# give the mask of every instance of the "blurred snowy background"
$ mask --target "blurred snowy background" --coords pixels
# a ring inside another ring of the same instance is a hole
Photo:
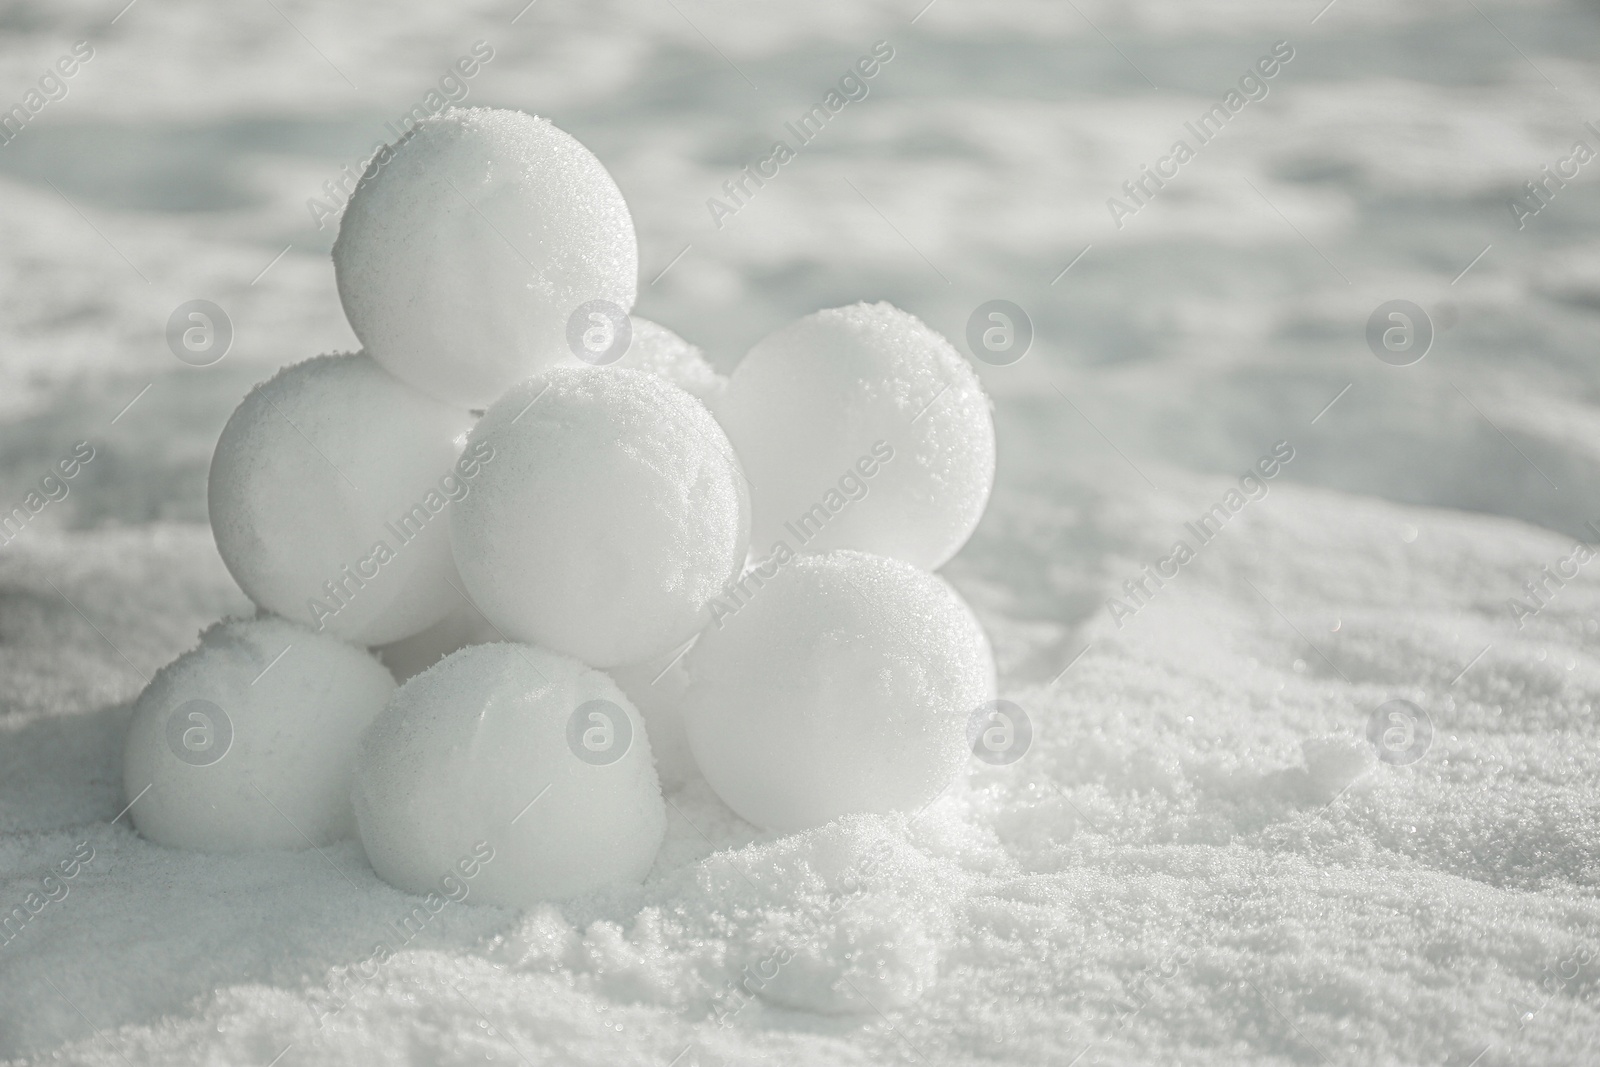
[[[1600,563],[1574,561],[1600,516],[1600,188],[1600,102],[1600,5],[1546,0],[1027,0],[791,3],[703,0],[426,4],[41,0],[0,4],[0,109],[21,103],[81,40],[93,53],[0,149],[0,511],[10,511],[81,440],[95,457],[0,553],[0,910],[20,903],[81,842],[95,854],[62,898],[0,944],[0,1054],[93,1063],[519,1062],[532,1064],[1263,1063],[1594,1064],[1600,1039]],[[121,819],[119,733],[142,682],[220,614],[246,610],[205,526],[205,472],[218,430],[246,390],[281,365],[356,344],[338,304],[328,253],[336,228],[311,208],[481,41],[492,50],[464,101],[546,114],[602,158],[630,201],[642,246],[639,312],[700,343],[723,371],[774,326],[819,307],[887,298],[963,345],[969,315],[984,300],[1013,300],[1031,316],[1036,339],[1020,363],[979,369],[996,403],[999,482],[985,523],[945,573],[976,608],[997,647],[1003,691],[1033,718],[1033,748],[1014,765],[985,767],[916,820],[855,820],[798,838],[761,838],[696,783],[676,794],[667,847],[646,887],[529,915],[466,907],[446,914],[319,1027],[336,979],[411,902],[376,880],[357,847],[243,857],[190,856],[142,843]],[[881,41],[894,50],[869,87],[719,229],[705,203]],[[1281,41],[1294,57],[1120,229],[1106,206]],[[1141,603],[1125,587],[1281,440],[1295,458],[1179,575]],[[759,999],[721,1031],[707,1020],[714,994],[784,936],[814,947],[786,993]],[[224,308],[235,336],[221,363],[187,367],[166,346],[168,316],[197,297]],[[1364,337],[1373,310],[1396,298],[1421,306],[1435,334],[1425,359],[1401,368],[1378,360]],[[1394,698],[1424,710],[1432,735],[1413,762],[1376,761],[1368,719]],[[891,857],[837,910],[828,880],[879,853]]]

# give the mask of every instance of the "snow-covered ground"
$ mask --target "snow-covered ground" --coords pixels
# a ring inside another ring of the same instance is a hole
[[[0,109],[20,101],[79,40],[93,53],[0,155],[0,511],[19,503],[82,440],[94,456],[0,552],[0,910],[8,912],[69,866],[47,903],[0,946],[0,1055],[70,1062],[677,1064],[1592,1064],[1600,1060],[1600,565],[1573,552],[1600,516],[1600,161],[1577,162],[1573,142],[1600,145],[1600,11],[1589,1],[1055,0],[763,3],[681,0],[393,5],[40,0],[0,4]],[[246,611],[205,526],[205,469],[220,426],[247,388],[283,364],[355,344],[335,297],[326,225],[307,206],[481,40],[493,50],[467,100],[547,114],[590,146],[616,175],[640,228],[642,313],[702,344],[723,369],[778,323],[821,306],[887,298],[959,341],[980,302],[1007,298],[1028,311],[1037,337],[1020,363],[980,368],[996,404],[1000,478],[985,522],[944,573],[974,606],[995,644],[1003,695],[1027,709],[1034,742],[1017,763],[985,766],[915,818],[845,820],[802,836],[758,835],[695,781],[670,793],[668,841],[644,887],[526,913],[452,903],[404,939],[394,931],[418,902],[378,881],[357,846],[219,857],[151,846],[121,821],[120,734],[143,681],[221,614]],[[893,51],[857,99],[718,228],[706,204],[881,41]],[[1142,206],[1122,192],[1281,41],[1293,57]],[[168,314],[195,297],[224,307],[236,336],[220,364],[186,367],[166,347]],[[1379,361],[1364,338],[1373,309],[1398,298],[1424,307],[1436,333],[1426,359],[1402,368]],[[1368,721],[1396,698],[1427,713],[1414,762],[1377,761]],[[1188,529],[1277,446],[1293,455],[1205,544]],[[1507,204],[1548,167],[1573,173],[1521,221]],[[785,959],[760,996],[730,1013],[727,985]],[[1196,552],[1158,588],[1145,575],[1183,538]]]

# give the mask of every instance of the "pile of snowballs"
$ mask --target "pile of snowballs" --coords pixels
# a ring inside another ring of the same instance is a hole
[[[648,874],[666,830],[662,788],[699,774],[734,812],[762,828],[793,832],[851,812],[916,811],[945,791],[969,758],[968,716],[995,695],[992,652],[972,612],[933,571],[960,549],[981,517],[993,483],[996,444],[988,402],[971,368],[942,336],[887,303],[818,311],[764,338],[725,379],[686,341],[629,313],[636,293],[637,245],[630,213],[614,181],[590,151],[548,122],[513,110],[468,109],[424,121],[368,171],[349,202],[333,252],[339,296],[363,350],[293,364],[249,393],[221,432],[209,474],[209,511],[219,553],[259,614],[209,627],[197,647],[161,670],[138,699],[124,753],[125,790],[138,831],[161,845],[214,851],[319,846],[357,833],[377,874],[399,888],[424,894],[468,857],[492,855],[475,880],[480,899],[512,905],[564,898]]]

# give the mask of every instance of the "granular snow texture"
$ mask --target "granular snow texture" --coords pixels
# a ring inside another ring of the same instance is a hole
[[[1569,152],[1600,96],[1600,15],[1576,1],[1452,3],[958,3],[837,3],[750,7],[639,3],[503,5],[247,5],[224,15],[189,0],[114,9],[72,0],[6,15],[0,102],[18,101],[74,39],[93,37],[96,56],[0,155],[0,510],[16,505],[82,439],[96,455],[0,552],[0,920],[22,907],[0,940],[0,1056],[64,1063],[368,1064],[382,1061],[666,1067],[670,1064],[1277,1064],[1586,1065],[1600,1060],[1600,561],[1568,562],[1600,513],[1600,202],[1591,162],[1520,230],[1505,201]],[[552,116],[612,170],[640,229],[640,313],[704,347],[719,371],[782,322],[855,300],[891,300],[962,346],[971,309],[1002,296],[1033,315],[1034,349],[1014,366],[978,368],[995,405],[998,480],[971,543],[942,571],[984,622],[999,661],[1000,694],[1027,710],[1034,740],[1016,763],[986,765],[916,816],[849,818],[803,835],[758,834],[694,779],[667,789],[667,841],[644,885],[517,913],[455,899],[435,910],[379,881],[354,842],[295,852],[201,856],[150,845],[120,820],[120,736],[143,681],[223,614],[248,612],[205,528],[205,465],[225,418],[250,386],[289,362],[356,346],[338,305],[328,247],[305,206],[481,38],[497,49],[468,99]],[[868,88],[717,229],[704,203],[883,39],[895,49]],[[1105,205],[1282,39],[1296,57],[1119,230]],[[171,309],[199,295],[227,308],[235,350],[207,369],[177,364],[162,339]],[[1362,338],[1372,309],[1399,297],[1422,304],[1437,328],[1431,352],[1410,368],[1380,364]],[[1432,734],[1413,763],[1367,738],[1374,711],[1396,699],[1426,711]]]

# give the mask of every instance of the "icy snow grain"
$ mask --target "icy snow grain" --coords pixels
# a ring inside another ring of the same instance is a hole
[[[159,671],[136,702],[123,754],[124,791],[134,825],[148,840],[173,847],[214,852],[307,848],[351,836],[354,830],[349,797],[353,761],[362,731],[394,692],[396,684],[381,664],[365,651],[274,617],[220,622],[202,633],[199,645]]]
[[[638,250],[631,215],[611,175],[587,148],[548,121],[512,109],[453,109],[426,121],[372,162],[346,208],[333,252],[339,294],[350,324],[369,352],[394,374],[431,394],[464,406],[485,407],[510,386],[567,356],[567,320],[581,305],[600,298],[630,310],[637,290]]]

